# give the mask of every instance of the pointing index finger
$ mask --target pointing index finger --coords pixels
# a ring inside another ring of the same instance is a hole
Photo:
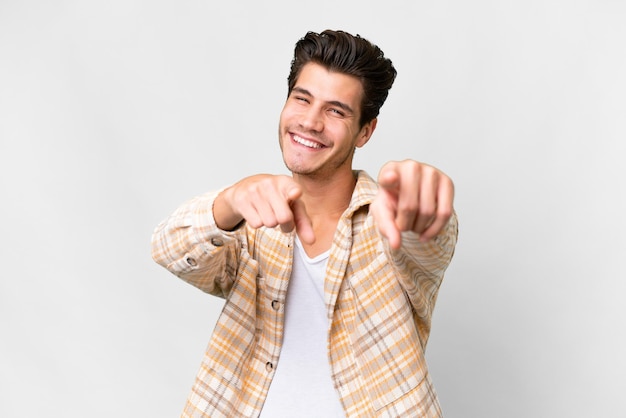
[[[315,243],[315,237],[311,221],[306,211],[305,204],[299,199],[295,199],[291,204],[294,216],[295,225],[296,231],[302,242],[309,245]]]
[[[287,225],[281,225],[283,231],[288,232],[292,231],[294,227],[300,238],[305,244],[312,244],[315,242],[315,238],[311,222],[303,202],[300,198],[302,195],[302,189],[297,186],[290,186],[286,192],[286,196],[292,215],[292,221]]]

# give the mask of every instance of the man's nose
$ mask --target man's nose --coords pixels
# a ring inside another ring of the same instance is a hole
[[[324,126],[323,119],[322,110],[318,109],[311,105],[302,115],[301,124],[303,128],[310,131],[321,132]]]

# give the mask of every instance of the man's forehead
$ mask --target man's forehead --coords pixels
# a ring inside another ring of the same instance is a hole
[[[363,94],[363,87],[361,82],[357,77],[328,69],[320,64],[312,63],[307,63],[302,69],[293,88],[301,92],[305,91],[311,96],[324,101],[336,101],[347,102],[354,110],[356,105],[360,104]]]

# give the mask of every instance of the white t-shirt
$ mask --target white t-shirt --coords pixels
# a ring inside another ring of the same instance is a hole
[[[307,256],[300,241],[296,237],[292,272],[285,302],[285,323],[283,344],[275,373],[261,414],[261,418],[294,418],[345,417],[338,394],[333,385],[328,357],[328,332],[329,326],[324,299],[324,280],[329,251],[312,259]]]

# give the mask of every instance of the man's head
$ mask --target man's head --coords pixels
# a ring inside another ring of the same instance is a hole
[[[389,90],[392,86],[397,73],[390,60],[385,57],[381,49],[358,35],[354,36],[346,32],[327,30],[321,33],[308,32],[296,45],[288,79],[288,94],[290,94],[297,80],[304,65],[311,62],[321,65],[330,71],[341,73],[352,76],[360,80],[363,88],[363,97],[361,105],[359,123],[360,127],[376,118],[388,95]]]

